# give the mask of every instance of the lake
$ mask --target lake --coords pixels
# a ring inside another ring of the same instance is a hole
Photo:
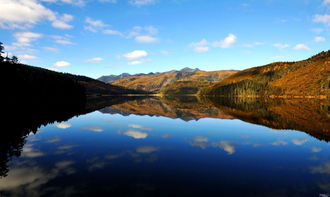
[[[41,121],[44,114],[19,116],[20,111],[14,112],[16,118],[9,123],[8,133],[16,132],[1,139],[0,174],[0,196],[162,196],[166,197],[183,196],[304,196],[326,197],[330,195],[330,102],[326,100],[279,99],[265,100],[253,98],[248,99],[238,98],[227,99],[221,98],[170,97],[164,98],[148,97],[124,99],[109,98],[105,101],[101,99],[90,103],[84,112],[71,114],[61,120],[52,117]],[[29,125],[32,120],[37,123]]]

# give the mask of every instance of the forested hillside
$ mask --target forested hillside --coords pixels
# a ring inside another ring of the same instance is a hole
[[[8,62],[0,62],[1,67],[4,75],[3,75],[2,79],[5,85],[4,89],[6,93],[26,95],[33,94],[46,95],[44,96],[53,95],[60,95],[65,96],[71,98],[78,96],[78,97],[88,95],[114,95],[131,94],[144,93],[146,92],[127,89],[122,87],[116,86],[99,81],[88,77],[64,73],[61,73],[37,67],[30,66],[18,63]]]
[[[259,67],[255,67],[241,71],[205,89],[200,93],[203,95],[242,96],[296,96],[300,97],[317,96],[323,97],[330,96],[330,51],[326,51],[318,54],[306,60],[294,62],[278,62]]]

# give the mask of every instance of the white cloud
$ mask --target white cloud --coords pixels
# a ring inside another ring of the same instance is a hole
[[[298,145],[298,146],[301,145],[305,144],[307,141],[307,139],[294,139],[292,140],[293,144]]]
[[[41,0],[41,2],[54,3],[58,0]]]
[[[61,122],[63,123],[59,123],[55,124],[56,127],[62,129],[66,129],[71,127],[72,125],[72,124],[65,122]]]
[[[230,48],[237,40],[237,37],[233,34],[229,34],[224,40],[216,42],[213,42],[212,45],[214,47],[226,48]]]
[[[147,26],[143,27],[139,26],[137,26],[133,27],[133,30],[128,33],[125,37],[129,39],[130,38],[134,37],[135,38],[139,36],[144,36],[146,35],[150,37],[155,37],[153,36],[159,33],[158,29],[152,26]]]
[[[74,5],[79,6],[84,6],[85,4],[85,0],[61,0],[61,2]]]
[[[330,176],[330,162],[325,162],[327,163],[323,163],[322,165],[312,167],[311,170],[312,173],[327,174],[329,174]]]
[[[313,22],[318,23],[320,23],[330,26],[330,15],[326,14],[322,15],[317,14],[319,15],[315,15],[313,19]]]
[[[219,142],[215,142],[211,144],[215,147],[221,148],[222,149],[230,155],[234,154],[235,152],[235,146],[230,143],[231,142],[225,141],[221,141]]]
[[[203,53],[209,51],[209,47],[205,46],[197,46],[199,47],[195,47],[194,50],[195,52],[199,53]]]
[[[17,167],[12,169],[8,172],[8,176],[6,178],[0,179],[0,190],[9,192],[13,194],[15,196],[33,196],[37,194],[38,192],[40,195],[40,186],[46,183],[50,180],[52,175],[45,173],[44,170],[36,166],[29,166],[25,167],[19,166]]]
[[[55,53],[59,52],[60,51],[56,48],[52,47],[43,47],[44,50],[49,51]]]
[[[138,65],[143,63],[143,61],[139,60],[134,61],[128,62],[128,65]]]
[[[69,35],[61,36],[57,35],[54,35],[50,36],[50,37],[55,40],[53,41],[58,44],[65,45],[73,45],[74,43],[70,41],[71,36]]]
[[[71,150],[73,148],[77,146],[75,145],[63,145],[56,148],[59,150]]]
[[[291,47],[289,46],[291,45],[284,43],[276,43],[274,44],[273,45],[273,46],[279,49],[283,49]]]
[[[61,141],[61,138],[57,137],[53,137],[55,138],[52,138],[46,141],[46,143],[55,143]]]
[[[302,43],[298,44],[293,48],[296,50],[310,50],[310,48],[306,45]]]
[[[135,26],[134,25],[133,30],[139,32],[143,30],[144,28],[140,26]]]
[[[159,34],[157,33],[159,32],[158,29],[152,26],[147,26],[143,28],[145,29],[145,31],[150,34],[153,35]]]
[[[330,4],[330,0],[323,0],[323,4],[326,5]]]
[[[131,52],[123,55],[123,57],[124,57],[129,60],[139,59],[140,58],[148,56],[148,53],[146,51],[142,50],[135,50]]]
[[[59,40],[55,40],[55,43],[63,45],[73,45],[74,43],[69,40],[63,39],[57,39]]]
[[[41,194],[45,194],[48,189],[43,186],[55,177],[71,174],[75,172],[74,168],[70,167],[74,162],[62,161],[55,163],[55,166],[49,166],[49,168],[42,168],[37,165],[33,160],[30,162],[20,162],[19,165],[12,169],[8,173],[8,177],[0,179],[0,190],[6,192],[10,193],[14,196],[40,196]],[[73,191],[72,187],[69,189],[64,187],[61,191],[57,191],[59,196],[65,196],[69,195]]]
[[[35,56],[30,55],[26,54],[22,54],[24,55],[19,55],[18,57],[19,59],[28,60],[33,60],[38,58]]]
[[[136,6],[140,6],[154,4],[155,2],[155,0],[133,0],[129,1],[129,3]]]
[[[99,63],[104,60],[102,59],[104,58],[99,57],[95,57],[93,58],[87,59],[86,62],[91,63]]]
[[[159,149],[158,147],[150,146],[139,146],[141,147],[137,147],[136,150],[137,153],[149,154],[153,152],[158,151]]]
[[[158,41],[158,38],[152,37],[153,36],[144,35],[140,35],[142,36],[137,36],[135,39],[136,42],[143,43],[153,43]]]
[[[44,153],[41,152],[35,149],[34,149],[32,144],[26,144],[23,149],[22,153],[22,157],[25,157],[32,158],[44,156]]]
[[[82,129],[94,132],[102,132],[105,130],[103,128],[99,127],[87,127],[89,128],[84,128]]]
[[[314,38],[314,41],[318,43],[323,42],[327,41],[326,40],[325,38],[321,36],[318,36]]]
[[[194,42],[189,45],[195,52],[199,53],[203,53],[208,51],[209,49],[208,45],[208,41],[205,39],[203,39],[199,42]]]
[[[84,27],[84,29],[92,32],[96,32],[103,28],[109,26],[102,21],[100,20],[95,20],[89,17],[88,16],[85,20],[85,21],[87,24],[88,25]]]
[[[49,3],[54,3],[59,2],[73,5],[78,6],[84,6],[86,4],[85,0],[41,0],[41,1]],[[100,1],[102,0],[98,0]]]
[[[260,42],[253,42],[255,43],[248,44],[244,44],[243,47],[250,48],[252,48],[258,46],[264,45],[264,43]]]
[[[73,5],[78,6],[84,6],[86,4],[85,0],[41,0],[39,1],[50,3],[55,3],[59,2]],[[100,1],[102,0],[98,0]]]
[[[56,19],[56,16],[54,12],[46,8],[35,0],[1,0],[0,13],[0,28],[11,29],[16,29],[14,28],[22,29],[31,27],[41,21],[46,19],[52,21]]]
[[[65,14],[57,16],[58,14],[40,4],[38,0],[1,0],[0,13],[1,13],[0,18],[0,28],[9,29],[22,29],[29,28],[44,20],[52,21],[52,26],[56,28],[65,29],[70,29],[73,27],[67,23],[73,19],[73,15]],[[65,3],[69,3],[77,5],[82,4],[83,0],[60,0]],[[54,0],[42,0],[45,2],[57,2]]]
[[[86,23],[94,27],[105,27],[107,26],[103,21],[99,20],[95,20],[91,18],[87,17],[85,20]]]
[[[145,29],[143,27],[139,26],[134,26],[132,31],[128,33],[127,38],[130,38],[135,37],[141,34],[141,30],[142,31]]]
[[[315,153],[323,151],[322,150],[322,148],[314,147],[313,148],[312,146],[311,151]]]
[[[147,133],[133,130],[129,130],[123,133],[123,134],[127,136],[131,137],[135,139],[143,139],[147,137],[148,135]]]
[[[116,30],[107,29],[103,31],[104,34],[115,35],[122,36],[124,35],[120,32]]]
[[[145,62],[151,61],[151,59],[140,59],[142,60],[137,60],[129,62],[128,61],[128,65],[136,65],[143,64]]]
[[[278,140],[276,141],[275,141],[271,144],[274,146],[283,146],[288,144],[289,143],[283,140]]]
[[[59,67],[67,67],[71,65],[69,62],[63,61],[60,61],[56,62],[52,65]]]
[[[200,136],[195,137],[192,141],[189,142],[190,145],[198,147],[202,149],[204,149],[208,147],[207,142],[210,140],[206,137]],[[215,144],[212,145],[216,146],[216,142]]]
[[[12,44],[15,46],[20,47],[25,47],[30,46],[32,42],[37,40],[38,39],[42,37],[42,34],[30,32],[17,32],[19,33],[14,33],[14,35],[13,35],[16,41]]]
[[[99,2],[106,3],[113,3],[113,4],[117,3],[117,0],[98,0]]]
[[[208,138],[206,137],[200,136],[198,136],[194,138],[194,141],[197,142],[208,142]]]
[[[129,124],[128,126],[132,128],[144,130],[153,130],[150,128],[144,127],[143,125],[135,124]]]
[[[73,16],[68,14],[63,14],[63,15],[52,22],[52,26],[56,28],[63,29],[72,29],[73,27],[73,26],[68,24],[68,22],[69,22],[73,20]]]

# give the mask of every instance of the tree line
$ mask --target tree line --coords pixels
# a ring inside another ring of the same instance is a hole
[[[7,54],[4,58],[2,55],[2,54],[6,53],[4,52],[5,48],[2,42],[0,42],[0,62],[5,62],[14,63],[18,63],[19,61],[17,56],[8,57],[8,52]]]

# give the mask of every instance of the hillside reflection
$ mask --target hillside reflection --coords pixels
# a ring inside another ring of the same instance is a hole
[[[266,100],[251,98],[247,99],[237,98],[207,98],[185,97],[99,97],[79,101],[63,103],[54,103],[49,106],[49,101],[44,104],[37,101],[32,101],[28,104],[20,103],[13,105],[7,105],[3,110],[5,126],[0,134],[0,177],[6,176],[8,172],[8,162],[13,156],[17,157],[21,155],[24,144],[29,133],[36,133],[41,126],[56,122],[63,122],[73,117],[98,110],[105,114],[120,114],[127,117],[129,114],[168,117],[174,119],[181,119],[185,121],[198,120],[204,118],[229,119],[239,119],[251,123],[265,126],[275,129],[286,129],[302,131],[320,140],[330,141],[330,102],[325,100],[319,100],[311,99],[307,100],[297,99],[276,99]]]
[[[185,121],[196,120],[203,118],[234,119],[239,119],[250,123],[262,125],[275,129],[286,129],[302,131],[321,140],[330,141],[330,101],[313,99],[268,99],[246,98],[207,98],[185,97],[151,97],[140,100],[134,100],[110,106],[98,111],[103,113],[116,114],[120,114],[126,116],[130,114],[140,115],[159,116],[169,117],[174,119],[178,118]]]
[[[330,130],[329,102],[324,100],[281,100],[205,98],[184,97],[95,97],[73,102],[58,102],[54,100],[52,106],[47,103],[31,102],[27,105],[21,103],[5,109],[5,127],[0,135],[0,194],[6,196],[161,196],[210,196],[215,193],[224,196],[311,196],[330,192],[329,183],[329,150]],[[272,129],[291,129],[286,131]]]

